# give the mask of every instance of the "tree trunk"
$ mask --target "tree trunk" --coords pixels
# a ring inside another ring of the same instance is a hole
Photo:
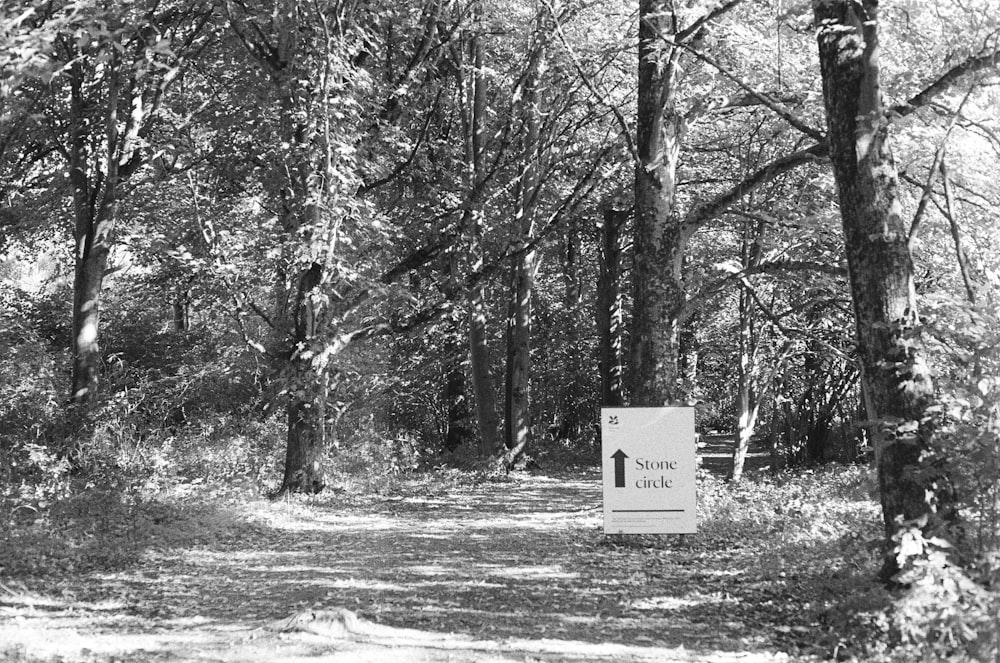
[[[481,38],[482,5],[477,0],[472,8],[475,31],[469,44],[472,66],[471,74],[463,76],[462,85],[466,87],[465,138],[465,184],[470,198],[465,223],[470,239],[473,273],[483,268],[482,237],[484,231],[483,224],[481,181],[484,169],[485,149],[482,126],[485,118],[486,86]],[[470,376],[475,400],[476,415],[479,427],[481,451],[484,456],[491,456],[500,448],[499,423],[488,345],[487,318],[482,285],[475,285],[469,294],[468,308]]]
[[[601,403],[608,407],[621,407],[624,403],[623,385],[624,369],[624,337],[622,295],[622,232],[630,211],[610,208],[604,210],[600,233],[600,260],[596,302],[596,317],[599,340],[599,369],[601,381]]]
[[[481,453],[485,456],[492,456],[500,447],[499,429],[500,423],[497,408],[487,340],[485,304],[481,287],[477,286],[470,294],[469,309],[469,339],[470,375],[475,401],[475,408],[480,436]]]
[[[296,299],[289,314],[294,323],[294,335],[290,360],[291,372],[287,405],[287,439],[285,469],[280,493],[291,492],[317,493],[325,489],[326,479],[322,463],[326,448],[326,374],[313,366],[315,340],[325,329],[322,301],[323,267],[315,262],[309,268],[299,273]]]
[[[178,294],[172,305],[173,315],[174,330],[180,332],[185,332],[190,330],[190,320],[191,300],[190,291],[185,290]]]
[[[279,202],[279,218],[284,236],[292,242],[284,246],[289,272],[281,271],[279,277],[294,276],[289,284],[281,277],[276,284],[275,298],[281,307],[280,325],[285,336],[280,355],[287,358],[286,372],[286,460],[280,494],[291,492],[315,493],[324,489],[326,480],[322,462],[326,452],[326,410],[328,366],[313,363],[324,342],[329,320],[328,301],[324,286],[331,277],[319,260],[329,260],[314,240],[322,231],[322,210],[328,206],[328,181],[322,164],[329,161],[329,151],[335,148],[326,143],[310,106],[316,98],[330,93],[303,67],[303,51],[311,46],[304,41],[303,22],[309,19],[293,0],[283,0],[275,22],[277,51],[271,71],[278,95],[281,113],[281,138],[290,148],[283,159],[275,164],[275,181],[281,187],[274,194]]]
[[[879,78],[876,0],[828,0],[814,5],[825,104],[831,155],[839,196],[856,322],[858,351],[863,370],[863,377],[877,421],[875,444],[887,547],[882,579],[889,581],[898,570],[892,539],[901,529],[915,526],[939,536],[949,536],[942,527],[956,518],[951,483],[937,464],[927,410],[933,395],[932,377],[924,362],[922,347],[912,328],[918,323],[912,264],[898,191],[897,173],[889,143]]]
[[[582,281],[583,271],[580,265],[581,233],[579,227],[580,221],[574,216],[568,225],[565,236],[565,251],[563,265],[563,275],[565,290],[564,302],[568,311],[575,311],[580,304],[583,296]]]
[[[85,212],[82,218],[77,216],[76,253],[72,321],[72,350],[73,364],[70,401],[76,404],[92,404],[98,396],[99,376],[101,357],[99,343],[101,295],[109,251],[110,235],[114,219],[94,219]]]
[[[99,342],[101,294],[116,221],[119,171],[119,135],[117,114],[120,59],[115,55],[111,60],[107,76],[109,89],[105,119],[108,128],[105,137],[105,170],[102,191],[99,177],[91,178],[88,165],[88,136],[92,130],[88,126],[84,85],[84,67],[80,59],[70,67],[70,178],[74,193],[75,241],[75,264],[71,350],[73,363],[71,380],[70,401],[75,404],[92,404],[97,400],[101,359]]]
[[[680,332],[679,343],[680,358],[679,356],[681,382],[684,393],[693,398],[700,393],[698,382],[699,359],[701,348],[701,343],[698,336],[698,330],[702,323],[702,316],[699,310],[694,310],[685,318]]]
[[[671,404],[680,399],[678,358],[679,354],[679,325],[685,301],[681,272],[683,254],[688,234],[675,207],[676,173],[685,123],[675,104],[675,76],[680,49],[666,44],[660,35],[672,35],[671,1],[663,0],[640,0],[637,137],[638,163],[635,170],[635,218],[633,278],[634,296],[631,341],[630,381],[632,406],[661,406]]]
[[[530,429],[530,357],[531,335],[531,310],[532,306],[534,255],[530,259],[518,261],[512,270],[511,301],[508,336],[506,400],[506,438],[505,443],[508,450],[515,449],[526,450]]]
[[[506,445],[508,450],[505,464],[508,470],[529,449],[531,424],[530,415],[531,322],[537,252],[528,248],[534,237],[534,222],[539,183],[539,162],[542,157],[540,143],[541,119],[539,104],[539,85],[545,54],[546,37],[541,13],[537,19],[527,68],[520,91],[521,111],[525,129],[522,138],[521,169],[522,173],[519,184],[518,210],[515,225],[520,253],[512,267],[511,308],[507,354]]]
[[[735,440],[731,480],[736,483],[741,480],[750,443],[755,431],[760,403],[758,350],[760,341],[760,333],[756,324],[756,309],[749,281],[744,279],[740,284],[738,304],[738,350]],[[759,264],[762,252],[762,244],[766,226],[763,222],[750,223],[744,220],[741,243],[741,267],[744,272],[749,271]]]
[[[462,361],[456,361],[446,373],[445,384],[445,393],[444,397],[447,410],[447,422],[444,443],[444,448],[449,451],[454,451],[467,442],[474,439],[474,432],[470,427],[471,418],[466,371],[466,367]]]
[[[474,415],[468,381],[467,364],[468,345],[460,340],[466,329],[451,329],[446,333],[445,352],[445,381],[443,398],[446,410],[446,419],[443,444],[445,450],[452,451],[475,439]],[[443,263],[444,291],[449,299],[454,299],[458,292],[457,280],[459,273],[459,262],[454,252],[450,250]]]
[[[739,321],[735,440],[731,481],[737,482],[741,480],[751,439],[754,433],[759,406],[755,386],[757,369],[756,346],[753,302],[745,287],[741,287],[739,298]]]

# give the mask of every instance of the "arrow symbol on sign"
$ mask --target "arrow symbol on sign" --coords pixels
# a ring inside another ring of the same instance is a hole
[[[628,456],[620,449],[610,456],[615,460],[615,487],[625,487],[625,460]]]

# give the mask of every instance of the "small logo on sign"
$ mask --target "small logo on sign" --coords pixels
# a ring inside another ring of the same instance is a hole
[[[619,416],[617,415],[610,415],[609,414],[608,425],[612,426],[616,426],[619,425]]]

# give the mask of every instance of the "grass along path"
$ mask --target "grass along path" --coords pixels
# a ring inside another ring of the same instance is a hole
[[[850,652],[848,613],[880,602],[877,590],[867,590],[872,576],[864,539],[878,534],[876,506],[864,495],[865,471],[844,468],[818,476],[730,488],[705,475],[700,482],[700,533],[693,536],[608,539],[602,535],[599,476],[595,470],[564,476],[521,475],[508,482],[474,484],[453,473],[402,482],[380,495],[337,494],[275,502],[238,495],[210,496],[207,491],[168,495],[142,507],[143,516],[120,541],[137,549],[134,561],[117,570],[45,569],[0,575],[0,661],[683,661],[738,662],[806,659]]]

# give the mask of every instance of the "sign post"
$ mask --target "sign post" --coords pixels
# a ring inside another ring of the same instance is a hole
[[[602,408],[601,417],[604,511],[604,533],[677,534],[694,533],[696,529],[696,446],[694,430],[694,409],[690,407],[662,407],[658,408]]]

